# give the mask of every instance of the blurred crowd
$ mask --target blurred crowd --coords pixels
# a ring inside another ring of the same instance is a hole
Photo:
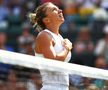
[[[98,68],[105,69],[107,70],[108,66],[108,0],[0,0],[0,49],[27,54],[30,55],[34,55],[33,47],[33,43],[39,31],[35,29],[31,26],[27,17],[28,12],[33,12],[36,8],[38,6],[43,3],[50,1],[57,5],[57,6],[63,10],[65,21],[60,28],[60,32],[64,38],[68,38],[73,44],[72,57],[70,61],[70,63],[72,63],[94,67]],[[40,73],[36,71],[36,76],[35,73],[31,73],[34,75],[30,76],[29,75],[29,79],[28,84],[23,84],[20,80],[18,81],[15,76],[16,74],[13,69],[9,69],[13,66],[7,65],[3,65],[5,64],[0,63],[0,79],[1,77],[0,86],[1,90],[7,90],[3,85],[5,86],[4,82],[5,81],[7,81],[7,85],[10,86],[8,90],[16,90],[21,87],[24,87],[18,90],[38,90],[40,89],[34,89],[36,86],[32,83],[35,82],[37,86],[41,87],[40,82],[41,84],[41,78],[39,74]],[[80,76],[74,75],[70,75],[70,85],[72,86],[70,90],[108,90],[108,81],[97,79],[85,78]],[[19,67],[20,71],[24,69],[23,71],[27,70]],[[27,85],[28,85],[28,89],[23,88]],[[17,86],[13,84],[17,81]],[[7,75],[7,79],[3,77]],[[14,88],[14,86],[18,87],[17,88],[17,89]],[[8,81],[10,82],[12,83],[8,83]],[[12,88],[10,87],[13,86]]]

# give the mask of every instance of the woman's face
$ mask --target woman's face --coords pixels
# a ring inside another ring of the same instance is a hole
[[[53,4],[49,4],[47,7],[46,12],[46,18],[48,18],[49,22],[53,23],[56,22],[54,23],[59,23],[60,24],[64,22],[64,18],[62,12],[62,10],[58,8],[58,7]]]

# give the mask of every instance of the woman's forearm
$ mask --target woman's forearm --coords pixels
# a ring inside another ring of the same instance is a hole
[[[64,48],[62,52],[58,53],[55,58],[57,60],[64,61],[67,56],[69,52],[69,50],[65,48]]]

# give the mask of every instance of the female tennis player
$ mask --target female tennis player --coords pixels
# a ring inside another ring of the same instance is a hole
[[[48,2],[41,5],[36,9],[35,13],[33,13],[29,14],[30,19],[32,22],[33,23],[42,29],[36,38],[35,45],[35,54],[38,56],[44,57],[46,58],[53,59],[65,62],[68,62],[70,60],[71,56],[72,43],[67,39],[63,39],[63,38],[59,33],[59,29],[60,25],[64,22],[64,18],[62,12],[63,11],[56,6],[50,2]],[[42,86],[41,90],[70,90],[68,89],[69,85],[69,78],[68,74],[64,72],[65,73],[58,72],[42,71],[40,71],[42,78],[43,88]]]

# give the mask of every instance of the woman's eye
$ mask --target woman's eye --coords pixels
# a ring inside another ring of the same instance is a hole
[[[54,11],[56,9],[51,10]]]
[[[55,8],[51,11],[54,11],[58,9]]]

